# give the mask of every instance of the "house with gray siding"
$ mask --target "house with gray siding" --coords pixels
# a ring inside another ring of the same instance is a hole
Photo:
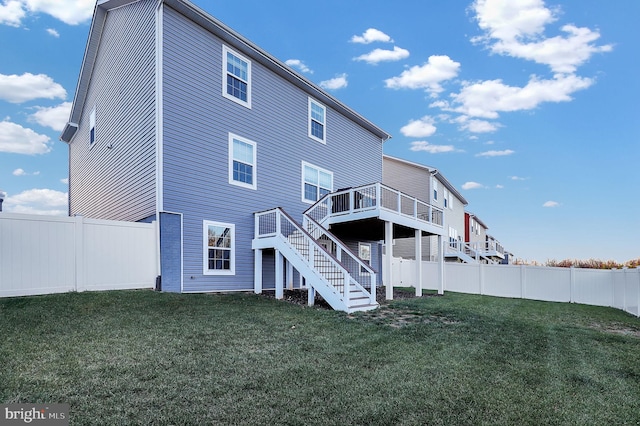
[[[458,249],[464,240],[465,224],[465,208],[469,203],[441,172],[436,168],[388,155],[383,155],[383,182],[388,185],[408,194],[413,195],[421,199],[425,199],[445,212],[445,221],[444,225],[445,239],[444,249],[439,245],[437,239],[432,236],[422,236],[422,259],[428,261],[436,261],[442,251],[446,261],[471,261],[463,251]],[[413,239],[402,239],[395,242],[393,249],[394,256],[413,260],[415,252]]]
[[[158,223],[160,280],[162,291],[183,292],[239,291],[273,289],[280,298],[284,288],[307,288],[311,303],[317,292],[335,308],[350,311],[376,308],[376,286],[391,283],[391,241],[418,235],[445,236],[443,208],[383,184],[383,145],[390,135],[253,43],[187,0],[99,0],[96,6],[69,120],[60,137],[69,147],[69,214],[104,219]],[[391,286],[387,285],[387,297],[392,297]]]

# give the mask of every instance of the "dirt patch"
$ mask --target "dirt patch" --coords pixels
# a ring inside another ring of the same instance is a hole
[[[631,328],[625,325],[617,323],[603,324],[595,323],[590,324],[590,328],[607,333],[628,336],[640,338],[640,329]]]

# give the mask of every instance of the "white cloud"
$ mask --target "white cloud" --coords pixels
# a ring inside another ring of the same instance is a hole
[[[54,37],[59,38],[60,36],[59,32],[57,30],[50,28],[49,28],[45,31]]]
[[[496,131],[502,126],[497,123],[493,123],[488,121],[475,119],[469,119],[469,117],[465,115],[462,115],[450,121],[459,124],[462,130],[467,130],[472,133],[491,133]]]
[[[50,139],[48,136],[39,134],[30,129],[26,128],[14,123],[7,121],[0,121],[0,152],[35,155],[47,153],[51,150],[50,143]]]
[[[504,186],[500,184],[497,184],[496,187],[496,189],[504,189]]]
[[[516,176],[511,176],[510,179],[516,181],[523,181],[529,179],[527,178]]]
[[[5,24],[17,27],[21,25],[28,12],[32,14],[45,13],[69,25],[76,25],[91,19],[94,10],[95,0],[10,0],[0,6],[0,24]]]
[[[348,83],[347,78],[347,74],[341,74],[332,79],[322,81],[318,84],[323,88],[329,90],[336,90],[347,87]]]
[[[573,75],[567,75],[557,74],[553,79],[541,80],[533,75],[525,87],[508,86],[499,79],[495,80],[490,80],[474,83],[465,83],[460,93],[450,95],[453,100],[452,105],[445,101],[438,101],[431,104],[431,106],[441,108],[446,111],[453,111],[473,117],[480,117],[494,119],[499,117],[499,112],[510,112],[524,110],[530,110],[545,102],[565,102],[573,100],[571,96],[574,92],[588,88],[593,84],[593,80]]]
[[[43,126],[49,127],[56,131],[62,131],[69,117],[72,105],[72,102],[65,102],[57,106],[51,107],[35,107],[39,110],[30,116],[39,124]]]
[[[299,70],[304,73],[306,73],[313,74],[313,70],[312,70],[305,64],[301,60],[297,59],[289,59],[285,61],[286,65]]]
[[[465,190],[477,189],[484,188],[484,185],[481,184],[477,182],[472,181],[468,181],[462,185],[462,189]]]
[[[22,6],[22,2],[15,0],[9,0],[0,5],[0,24],[3,24],[15,27],[19,27],[23,18],[25,17],[26,13]]]
[[[515,151],[508,149],[504,150],[500,151],[496,150],[492,150],[476,154],[476,156],[481,157],[490,157],[503,156],[507,156],[511,155],[515,153]]]
[[[543,207],[550,208],[557,207],[561,204],[555,201],[550,201],[552,200],[545,202],[543,205]]]
[[[460,68],[460,63],[451,60],[448,56],[444,55],[438,56],[434,55],[429,57],[428,62],[420,66],[414,66],[402,72],[400,76],[395,77],[385,80],[386,88],[399,89],[403,88],[414,89],[425,89],[433,94],[441,93],[443,90],[441,83],[457,76]]]
[[[482,42],[489,46],[492,52],[533,61],[549,66],[554,73],[574,73],[577,67],[588,61],[593,54],[613,50],[611,45],[597,46],[593,44],[600,37],[600,33],[587,28],[581,28],[574,25],[563,25],[560,30],[565,34],[547,38],[544,34],[547,25],[557,20],[557,12],[546,8],[542,0],[503,1],[499,0],[476,0],[472,5],[479,26],[484,32],[483,36],[471,40],[475,42]]]
[[[426,141],[416,141],[411,143],[411,147],[410,150],[416,152],[424,151],[433,154],[452,152],[456,151],[455,147],[451,145],[433,145]]]
[[[69,179],[67,178],[62,178],[64,179],[60,179],[60,182],[64,184],[68,185],[69,181]]]
[[[24,169],[20,168],[16,169],[11,173],[15,176],[27,176],[31,175],[36,176],[40,174],[40,172],[38,171],[31,173],[26,172]]]
[[[351,38],[351,42],[356,43],[364,44],[368,44],[374,42],[393,42],[390,36],[379,30],[373,28],[369,28],[360,36],[355,35]]]
[[[31,189],[20,193],[14,196],[10,196],[5,199],[4,205],[8,212],[31,214],[62,215],[67,215],[68,195],[69,194],[49,189]]]
[[[404,49],[394,46],[393,50],[375,49],[368,54],[364,54],[353,59],[359,61],[364,61],[370,64],[376,64],[380,62],[389,62],[401,60],[406,58],[410,56],[410,52],[408,50]]]
[[[35,75],[30,73],[25,73],[19,76],[17,75],[8,75],[0,74],[0,99],[13,103],[20,103],[41,98],[52,99],[56,98],[65,99],[67,94],[64,88],[50,77],[46,75],[42,74]]]
[[[437,128],[434,124],[435,122],[433,118],[429,116],[425,116],[418,120],[410,120],[408,124],[404,126],[400,129],[401,133],[405,136],[419,138],[432,136],[436,132]]]

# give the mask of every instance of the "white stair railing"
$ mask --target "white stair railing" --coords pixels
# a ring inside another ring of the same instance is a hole
[[[265,212],[255,213],[255,238],[279,237],[283,242],[293,248],[309,267],[322,277],[340,296],[346,307],[350,307],[350,291],[353,287],[366,291],[350,274],[345,265],[317,242],[315,238],[299,225],[279,207]]]
[[[323,238],[335,244],[336,251],[335,256],[345,268],[354,280],[370,293],[370,303],[376,303],[377,272],[365,261],[358,256],[339,239],[326,229],[324,228],[310,216],[304,215],[303,220],[303,228],[317,241]]]

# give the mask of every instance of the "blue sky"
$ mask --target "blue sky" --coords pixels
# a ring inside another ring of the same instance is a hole
[[[485,0],[452,1],[430,0],[390,0],[301,2],[297,0],[244,2],[240,11],[236,0],[196,1],[199,6],[297,70],[394,136],[385,146],[385,153],[438,168],[469,202],[467,209],[481,218],[491,234],[519,258],[530,261],[573,258],[624,261],[640,257],[640,171],[640,120],[638,71],[640,30],[635,21],[640,14],[638,0],[599,1]],[[0,190],[6,191],[5,211],[65,215],[67,193],[67,146],[57,139],[67,119],[81,64],[94,2],[89,0],[0,0]]]

